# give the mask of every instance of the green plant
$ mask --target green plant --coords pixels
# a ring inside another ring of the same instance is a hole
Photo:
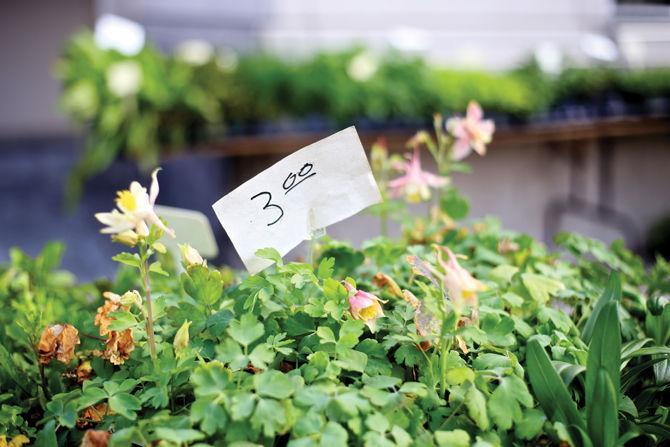
[[[467,206],[444,181],[435,187],[448,198],[438,201],[428,217],[405,218],[402,238],[377,237],[358,248],[326,238],[314,245],[314,262],[284,262],[277,251],[267,247],[256,252],[276,265],[254,276],[211,267],[189,246],[182,247],[182,271],[178,274],[158,238],[172,232],[152,209],[158,187],[156,174],[149,192],[136,183],[118,194],[115,211],[96,215],[114,241],[136,249],[113,257],[121,265],[116,280],[76,286],[69,276],[54,272],[63,247],[51,244],[35,260],[14,249],[9,264],[0,268],[0,300],[9,311],[0,315],[0,442],[38,445],[168,446],[249,444],[302,446],[377,445],[391,446],[656,445],[670,441],[668,319],[667,286],[670,264],[661,259],[650,270],[618,241],[610,246],[571,233],[556,238],[570,258],[551,252],[529,236],[503,230],[494,219],[464,224]],[[446,153],[443,177],[453,172],[456,138],[445,134],[437,125],[433,154]],[[382,186],[393,187],[391,160],[378,147],[375,165],[386,174]],[[425,180],[425,171],[411,180]]]

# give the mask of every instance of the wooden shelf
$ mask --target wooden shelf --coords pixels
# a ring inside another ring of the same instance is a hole
[[[617,118],[592,121],[564,122],[552,124],[538,124],[513,126],[497,129],[491,147],[502,146],[540,144],[594,140],[605,138],[621,138],[639,136],[670,135],[670,116],[660,118]],[[333,132],[304,132],[302,133],[281,133],[269,135],[243,136],[234,136],[196,148],[196,152],[214,155],[239,156],[281,155],[290,153],[327,136]],[[414,132],[406,129],[401,130],[391,128],[359,132],[364,147],[368,148],[378,138],[383,136],[391,149],[401,149]]]

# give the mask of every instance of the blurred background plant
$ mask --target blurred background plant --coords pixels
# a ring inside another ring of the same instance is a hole
[[[392,51],[377,55],[361,47],[336,52],[321,52],[307,58],[290,60],[266,53],[238,56],[234,53],[216,50],[205,42],[193,41],[175,49],[173,53],[163,54],[149,44],[132,57],[115,50],[99,48],[91,32],[83,32],[70,39],[57,65],[56,73],[63,85],[61,107],[71,120],[84,126],[87,134],[85,149],[69,183],[69,196],[73,199],[79,196],[82,181],[105,169],[119,156],[134,160],[145,171],[155,167],[160,159],[174,151],[224,138],[226,133],[258,133],[261,124],[279,120],[316,121],[318,127],[332,128],[353,122],[363,126],[385,123],[406,126],[420,124],[436,110],[448,113],[464,110],[472,97],[500,121],[527,122],[542,119],[541,114],[568,102],[594,103],[594,115],[603,115],[607,98],[624,98],[633,110],[644,111],[648,99],[659,98],[670,101],[670,69],[625,70],[610,67],[566,68],[557,76],[546,74],[533,60],[516,69],[498,73],[483,71],[447,69],[432,65],[419,57],[403,55]]]

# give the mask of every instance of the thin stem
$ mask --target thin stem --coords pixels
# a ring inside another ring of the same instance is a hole
[[[44,396],[47,401],[51,399],[50,394],[48,390],[48,386],[45,374],[44,364],[40,363],[39,364],[39,372],[41,380],[41,385],[44,395]],[[39,358],[38,361],[39,362]]]
[[[144,249],[140,249],[141,253],[141,258],[143,259],[141,271],[142,278],[145,291],[147,314],[146,313],[145,323],[147,335],[147,340],[149,347],[152,360],[155,362],[157,358],[156,348],[154,335],[152,306],[151,295],[151,289],[149,275],[149,267],[146,253]]]

